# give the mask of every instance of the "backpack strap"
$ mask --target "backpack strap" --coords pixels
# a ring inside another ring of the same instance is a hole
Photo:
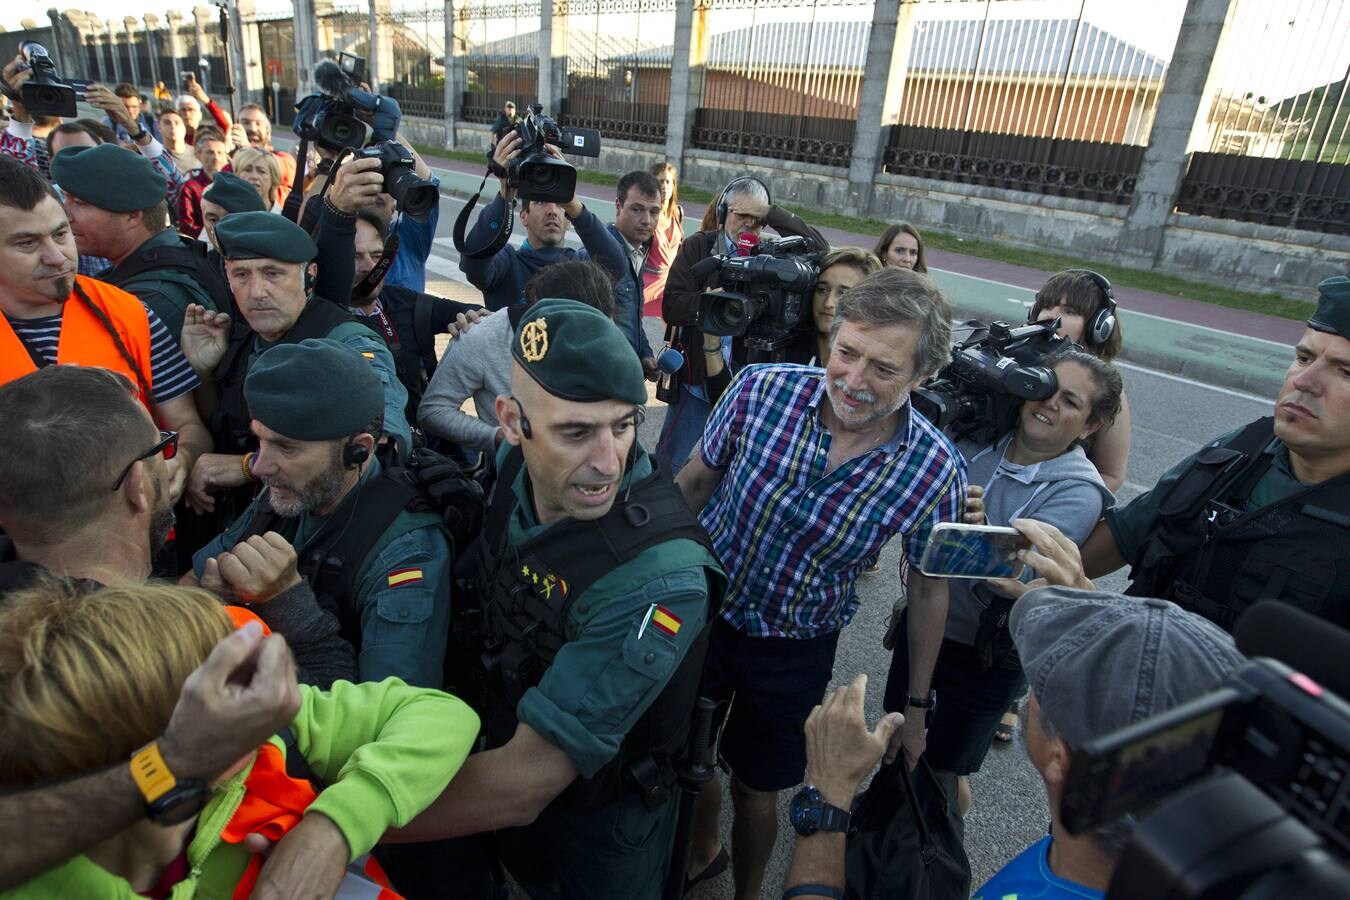
[[[1262,452],[1274,436],[1273,417],[1264,417],[1249,424],[1223,443],[1203,448],[1196,454],[1193,465],[1186,471],[1159,506],[1159,517],[1188,520],[1197,515],[1208,500],[1220,494],[1231,494],[1233,488],[1249,489],[1261,477],[1272,462],[1270,455]]]
[[[419,293],[415,296],[413,308],[414,339],[417,353],[423,360],[435,358],[434,339],[432,320],[434,299],[425,293]]]

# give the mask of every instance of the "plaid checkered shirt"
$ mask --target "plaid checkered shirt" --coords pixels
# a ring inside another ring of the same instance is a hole
[[[964,461],[947,438],[921,415],[904,406],[897,430],[888,442],[827,471],[831,436],[818,417],[821,402],[827,403],[824,370],[802,365],[777,364],[748,367],[717,403],[705,430],[701,451],[703,463],[725,473],[700,516],[730,579],[722,617],[751,636],[805,639],[842,629],[857,611],[856,580],[863,567],[895,534],[903,534],[908,558],[918,560],[934,524],[959,520],[966,481]]]

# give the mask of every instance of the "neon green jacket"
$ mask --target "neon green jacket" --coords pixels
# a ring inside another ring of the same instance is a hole
[[[478,732],[478,717],[463,701],[438,691],[409,687],[394,677],[378,683],[337,682],[325,693],[301,684],[302,706],[292,726],[298,746],[320,779],[327,785],[308,810],[329,816],[346,837],[353,860],[369,851],[388,828],[404,825],[436,799],[463,763]],[[222,784],[199,816],[196,832],[187,848],[190,876],[173,888],[172,899],[230,900],[250,857],[240,845],[224,844],[219,836],[241,803],[250,765]],[[86,900],[137,900],[129,883],[81,855],[11,890],[0,893],[0,898],[80,898]],[[285,751],[278,737],[271,740]]]

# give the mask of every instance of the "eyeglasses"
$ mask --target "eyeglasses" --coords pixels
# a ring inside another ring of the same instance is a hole
[[[111,490],[116,492],[125,480],[131,469],[136,463],[162,453],[166,460],[174,458],[177,452],[179,433],[175,431],[164,431],[159,432],[161,438],[157,444],[135,457],[121,472]]]

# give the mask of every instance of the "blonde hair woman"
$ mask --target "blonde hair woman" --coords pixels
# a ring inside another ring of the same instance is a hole
[[[230,160],[231,171],[237,176],[253,185],[269,208],[274,212],[280,212],[283,199],[281,195],[282,178],[280,166],[275,156],[268,150],[251,147],[246,147],[235,151]]]

